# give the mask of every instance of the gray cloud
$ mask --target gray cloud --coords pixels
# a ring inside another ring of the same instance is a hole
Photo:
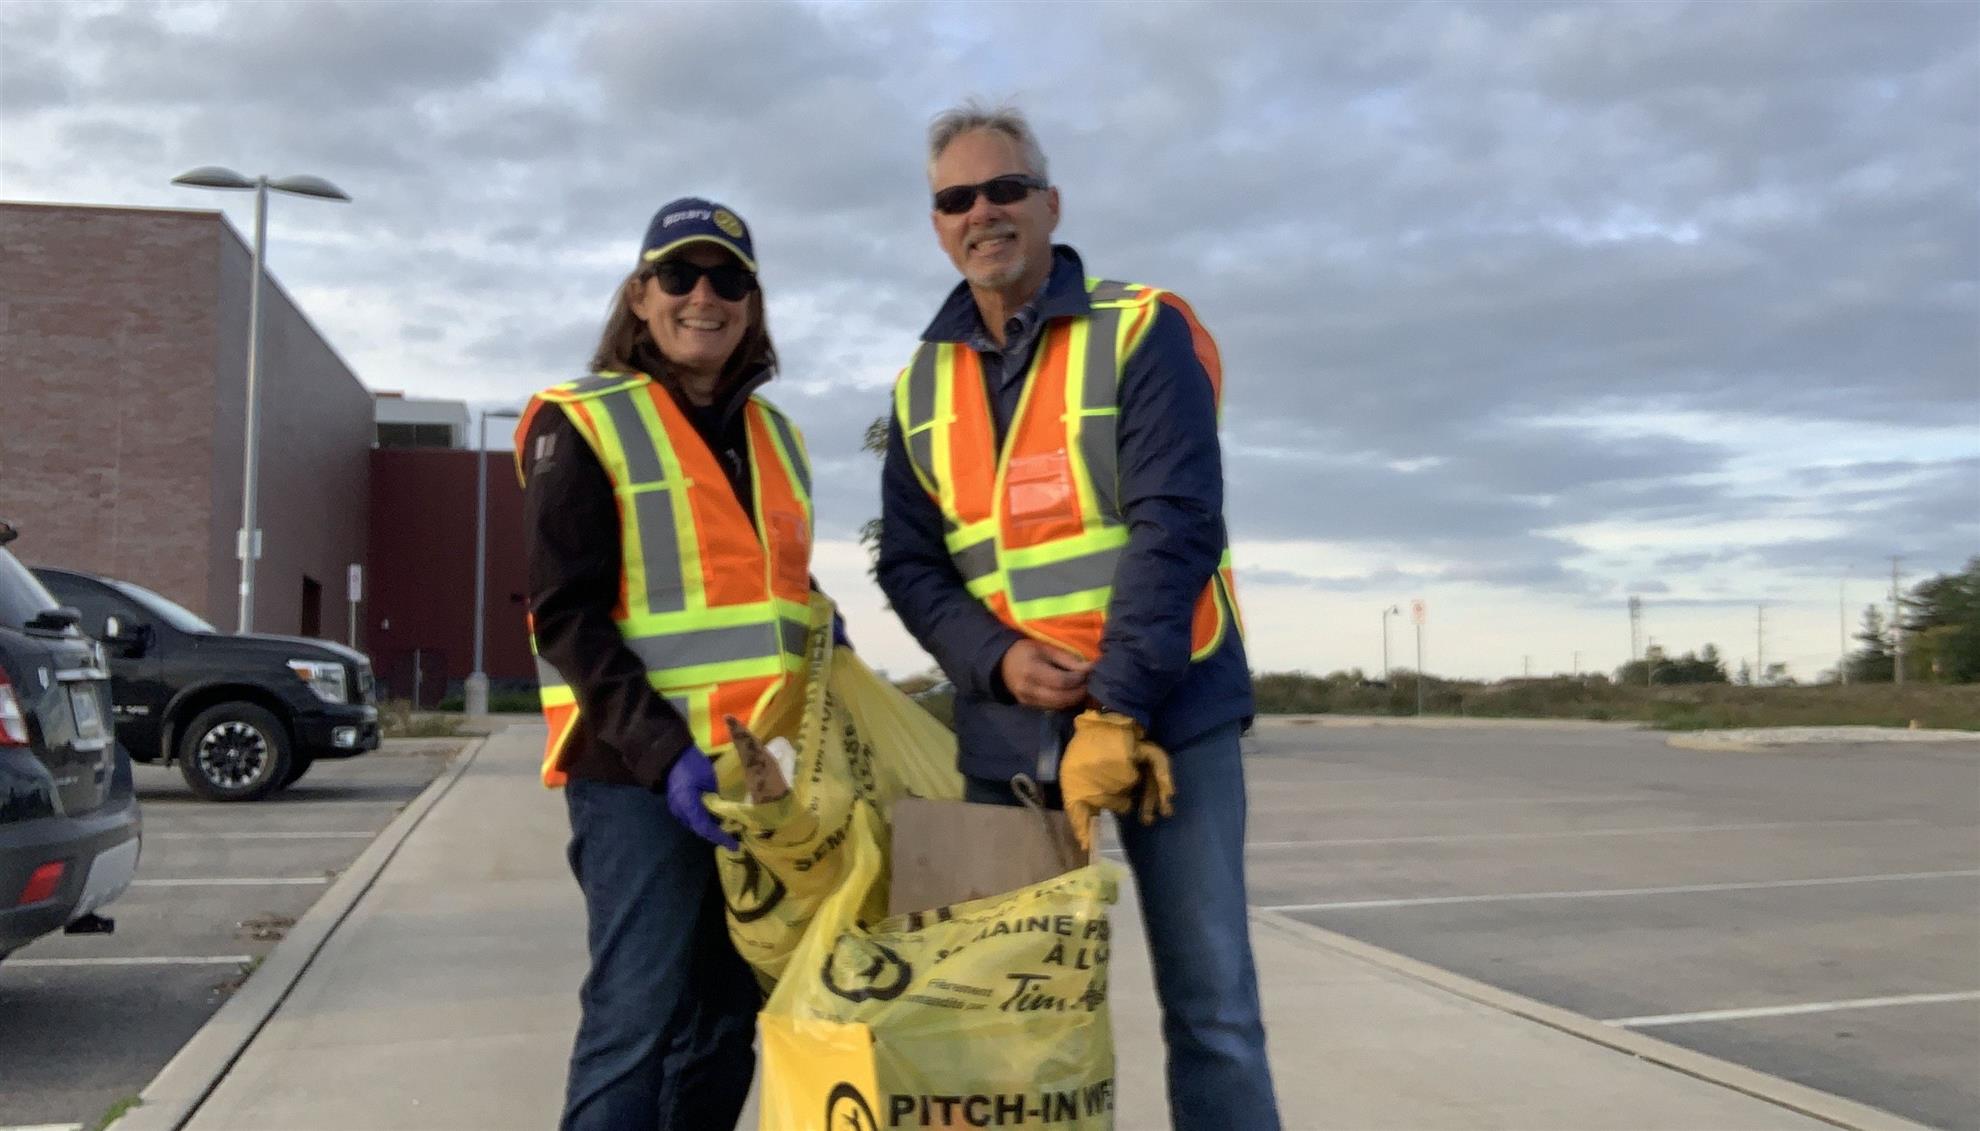
[[[1240,538],[1406,547],[1438,577],[1574,595],[1612,595],[1648,567],[1696,582],[1751,567],[1819,577],[1900,545],[1938,560],[1972,551],[1976,442],[1951,459],[1896,450],[1840,467],[1818,449],[1764,452],[1774,475],[1751,484],[1751,453],[1668,430],[1620,437],[1583,419],[1679,412],[1904,428],[1980,417],[1980,224],[1970,173],[1980,165],[1980,14],[1967,4],[1759,3],[1067,6],[1050,36],[1007,52],[1009,6],[410,4],[0,6],[0,187],[10,195],[212,205],[164,181],[196,163],[330,175],[358,199],[347,209],[283,200],[274,219],[270,263],[303,302],[335,302],[319,323],[376,384],[509,404],[581,365],[648,216],[663,199],[693,191],[728,200],[754,225],[784,371],[772,392],[808,429],[828,531],[849,532],[877,505],[877,464],[856,445],[919,330],[954,279],[927,230],[920,135],[929,113],[965,93],[1016,94],[1034,114],[1065,197],[1063,230],[1097,273],[1174,286],[1193,301],[1225,350],[1231,523]],[[1691,526],[1829,518],[1839,534],[1597,554],[1560,530],[1605,522]],[[1334,588],[1415,578],[1287,574],[1281,583]]]

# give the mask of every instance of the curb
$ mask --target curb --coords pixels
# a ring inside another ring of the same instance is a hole
[[[1948,744],[1967,746],[1980,743],[1980,731],[1886,727],[1843,726],[1839,727],[1794,727],[1742,728],[1723,731],[1690,731],[1674,733],[1665,740],[1670,747],[1710,752],[1788,751],[1803,746],[1907,745],[1919,749],[1942,749]]]
[[[1261,714],[1256,717],[1255,728],[1391,728],[1456,729],[1480,728],[1559,730],[1618,730],[1633,731],[1646,729],[1649,724],[1635,720],[1614,720],[1430,715],[1418,716],[1327,714]]]
[[[1758,743],[1699,733],[1677,733],[1666,738],[1666,745],[1671,748],[1707,752],[1756,752],[1769,748]]]
[[[181,1131],[246,1050],[423,818],[466,772],[486,742],[478,738],[464,747],[441,774],[407,805],[296,923],[242,986],[171,1059],[141,1092],[139,1104],[110,1125],[107,1131]]]
[[[1927,1126],[1869,1106],[1551,1006],[1275,912],[1253,909],[1250,917],[1255,924],[1318,947],[1322,947],[1515,1016],[1850,1131],[1933,1131]]]

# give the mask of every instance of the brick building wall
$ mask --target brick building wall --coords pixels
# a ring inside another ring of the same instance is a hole
[[[238,575],[234,552],[241,493],[250,249],[217,212],[0,203],[0,427],[0,514],[24,530],[15,552],[30,564],[60,565],[126,578],[154,588],[228,630],[236,624]],[[321,635],[342,639],[345,567],[365,560],[372,412],[369,394],[271,278],[264,287],[260,512],[265,551],[257,572],[256,630],[295,633],[304,627],[304,578],[319,584]]]
[[[23,529],[14,551],[27,563],[68,566],[137,580],[205,615],[214,616],[209,581],[214,500],[216,327],[220,270],[219,216],[211,213],[0,204],[0,385],[0,514]]]

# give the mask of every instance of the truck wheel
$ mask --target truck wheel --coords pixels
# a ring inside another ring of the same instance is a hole
[[[308,772],[314,761],[312,757],[297,752],[291,758],[289,771],[285,776],[280,788],[284,789],[293,784]]]
[[[226,802],[259,800],[283,786],[294,762],[287,731],[273,713],[253,704],[236,702],[218,705],[201,712],[183,732],[178,757],[180,771],[189,788],[206,800]]]

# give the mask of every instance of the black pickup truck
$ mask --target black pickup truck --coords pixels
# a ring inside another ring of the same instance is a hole
[[[137,762],[176,762],[190,789],[215,801],[254,801],[294,783],[319,759],[349,758],[377,748],[380,738],[371,667],[364,654],[328,641],[261,634],[226,634],[165,597],[128,582],[65,569],[37,568],[32,572],[61,603],[81,611],[83,630],[101,641],[109,656],[117,738]]]

